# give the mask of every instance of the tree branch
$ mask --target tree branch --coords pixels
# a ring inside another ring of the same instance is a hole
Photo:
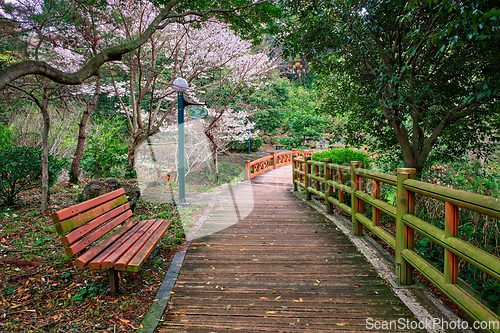
[[[12,82],[26,75],[40,75],[58,83],[70,85],[77,85],[89,78],[96,75],[100,67],[105,63],[117,60],[121,60],[122,56],[140,47],[158,30],[166,26],[162,23],[166,20],[180,18],[190,15],[201,16],[218,13],[229,13],[266,3],[271,2],[271,0],[266,0],[254,2],[243,6],[236,7],[231,9],[211,8],[204,11],[189,10],[181,13],[172,13],[173,8],[178,2],[178,0],[170,0],[160,12],[144,32],[144,33],[132,41],[112,47],[100,53],[92,58],[78,71],[71,73],[64,72],[44,62],[38,61],[25,61],[10,65],[0,71],[0,89],[2,89]]]

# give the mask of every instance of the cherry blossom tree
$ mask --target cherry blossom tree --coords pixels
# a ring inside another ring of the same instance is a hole
[[[113,96],[117,96],[120,104],[121,111],[126,117],[129,131],[128,152],[128,162],[132,170],[135,169],[134,156],[137,147],[151,136],[159,132],[161,127],[166,123],[174,123],[176,114],[175,92],[170,83],[177,77],[185,77],[190,84],[188,96],[198,102],[197,94],[204,95],[204,90],[219,85],[224,85],[231,88],[225,99],[213,108],[219,110],[211,117],[212,121],[204,130],[216,151],[219,144],[215,135],[219,123],[223,123],[222,116],[228,108],[228,104],[242,89],[257,87],[273,65],[269,62],[265,52],[254,52],[251,43],[240,38],[224,23],[211,20],[195,26],[178,24],[153,35],[148,42],[124,58],[122,63],[116,63],[111,69],[112,86],[102,87]],[[149,24],[149,20],[156,15],[154,7],[135,5],[121,11],[124,23],[123,28],[127,36],[141,34],[143,29]],[[117,77],[127,77],[128,81],[119,81]],[[200,88],[196,86],[200,83],[204,85]],[[126,20],[131,17],[140,19]]]
[[[0,90],[14,81],[27,75],[40,75],[60,84],[71,85],[78,85],[96,74],[102,65],[111,61],[121,60],[124,55],[138,49],[150,39],[156,31],[161,30],[173,23],[184,23],[205,21],[212,17],[216,17],[232,24],[238,33],[249,38],[257,38],[263,33],[275,27],[275,18],[280,16],[280,11],[271,0],[252,1],[246,0],[229,0],[225,1],[211,0],[171,0],[163,2],[154,2],[158,7],[157,15],[151,20],[141,34],[135,35],[121,43],[111,44],[96,55],[90,58],[75,71],[65,71],[53,66],[49,62],[38,59],[23,60],[9,65],[0,70]],[[117,6],[113,3],[74,0],[62,2],[35,0],[26,1],[40,8],[50,6],[57,8],[60,15],[51,16],[58,22],[62,22],[68,10],[86,4],[98,7],[107,6],[112,10]],[[11,3],[3,1],[0,4],[3,15],[2,19],[16,25],[22,25],[26,22],[20,14],[24,7],[17,2]],[[30,28],[38,34],[38,42],[55,31],[59,32],[58,37],[65,37],[64,29],[54,29],[58,24],[52,24],[50,28],[45,26],[38,31]],[[25,12],[33,19],[48,21],[39,11]],[[135,1],[142,4],[147,1]]]

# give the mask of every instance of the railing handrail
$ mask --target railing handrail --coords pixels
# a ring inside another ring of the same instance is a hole
[[[292,155],[295,154],[303,156],[311,156],[314,152],[314,150],[304,151],[299,151],[296,149],[292,149],[294,150],[288,152],[276,153],[276,151],[271,151],[269,156],[265,156],[253,161],[247,160],[244,173],[245,179],[250,179],[256,176],[273,169],[282,166],[288,165],[292,163]]]
[[[313,161],[308,157],[299,158],[295,153],[291,158],[292,168],[293,190],[298,191],[299,187],[305,190],[306,200],[311,200],[311,193],[324,199],[328,213],[333,213],[333,204],[351,216],[355,236],[362,236],[362,225],[370,230],[395,250],[396,264],[396,274],[401,285],[413,284],[413,269],[417,269],[432,283],[440,289],[464,311],[477,321],[500,323],[500,317],[461,288],[458,284],[458,258],[462,258],[474,266],[500,280],[500,258],[458,238],[458,206],[492,217],[500,218],[500,199],[476,194],[414,180],[415,169],[398,169],[397,176],[389,175],[374,171],[360,168],[360,162],[352,162],[350,167],[334,164],[328,159],[322,161]],[[445,229],[441,229],[415,216],[414,199],[416,193],[445,202]],[[443,247],[445,252],[444,273],[439,271],[413,250],[414,230]],[[380,199],[380,182],[396,187],[397,194],[396,207]],[[380,212],[384,212],[396,218],[395,235],[380,227]],[[369,194],[362,190],[362,177],[373,180],[373,193]],[[363,211],[363,201],[371,205],[373,210],[372,219],[367,218]],[[343,173],[351,173],[351,186],[343,184]],[[351,194],[351,206],[344,204],[344,194]],[[339,200],[333,197],[333,191],[338,191]],[[338,172],[338,176],[334,179],[332,170]],[[498,329],[491,329],[492,332],[500,332]],[[312,173],[312,166],[316,168]],[[320,170],[324,171],[322,176]]]

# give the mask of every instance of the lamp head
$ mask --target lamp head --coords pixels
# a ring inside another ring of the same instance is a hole
[[[181,93],[181,92],[184,93],[187,91],[188,86],[188,82],[183,78],[176,78],[173,83],[173,88],[176,92]]]

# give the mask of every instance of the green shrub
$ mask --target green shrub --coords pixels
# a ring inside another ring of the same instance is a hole
[[[30,147],[10,147],[0,150],[0,198],[4,204],[11,205],[15,203],[14,199],[20,192],[41,186],[42,171],[41,154],[41,149]],[[49,188],[55,183],[63,165],[63,161],[57,159],[53,156],[49,154]]]
[[[246,141],[235,141],[231,142],[228,146],[229,151],[242,152],[248,152],[248,140],[244,140]],[[252,152],[256,151],[262,146],[263,142],[261,138],[260,137],[250,138],[250,147]]]
[[[10,128],[8,126],[0,125],[0,150],[5,149],[11,146],[12,144],[12,136]]]
[[[322,161],[326,158],[332,158],[332,163],[342,165],[350,165],[350,161],[362,161],[362,168],[369,168],[368,155],[363,152],[356,151],[352,149],[346,148],[341,149],[335,149],[327,151],[318,152],[312,155],[312,160],[318,161]]]
[[[279,137],[278,140],[279,144],[284,145],[284,147],[283,148],[287,150],[291,150],[294,148],[300,148],[303,143],[301,138],[293,137]]]
[[[120,134],[121,134],[120,123],[110,121],[103,124],[103,129],[91,132],[86,141],[86,145],[81,163],[81,168],[86,171],[89,177],[94,178],[106,178],[111,177],[116,178],[123,177],[127,167],[127,146],[122,140]]]

